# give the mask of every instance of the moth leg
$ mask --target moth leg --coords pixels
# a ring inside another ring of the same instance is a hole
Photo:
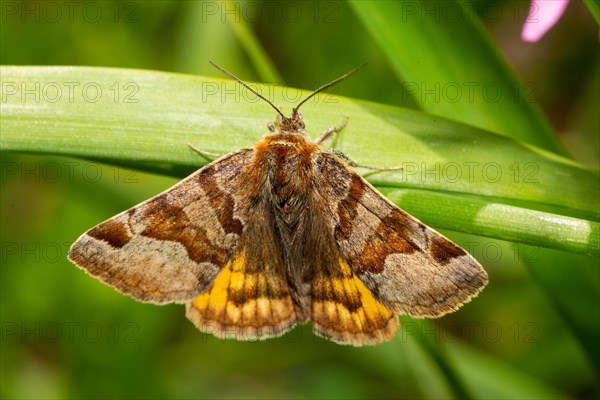
[[[329,138],[330,137],[334,134],[340,132],[346,125],[348,121],[348,117],[344,117],[341,122],[339,126],[335,127],[331,127],[326,130],[315,139],[314,143],[318,145]]]
[[[218,158],[223,156],[223,154],[220,154],[206,151],[199,148],[195,146],[190,143],[188,143],[188,146],[193,150],[197,152],[203,156],[207,158]]]
[[[352,167],[356,167],[368,169],[376,171],[395,171],[402,170],[403,166],[382,167],[374,166],[359,164],[357,163],[341,151],[334,149],[329,149],[328,152],[343,160],[346,164]]]
[[[281,115],[277,114],[274,122],[270,122],[267,124],[267,128],[268,128],[270,132],[275,132],[277,131],[277,127],[281,122]],[[281,105],[278,105],[277,108],[281,109]]]

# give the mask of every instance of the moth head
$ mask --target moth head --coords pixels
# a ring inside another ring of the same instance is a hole
[[[288,134],[291,133],[298,133],[305,134],[305,126],[302,114],[295,108],[293,112],[290,117],[280,117],[279,114],[276,121],[268,125],[270,131],[274,133]]]

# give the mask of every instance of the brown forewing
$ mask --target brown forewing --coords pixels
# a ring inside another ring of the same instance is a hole
[[[235,194],[244,185],[242,171],[251,163],[254,151],[250,149],[244,149],[232,153],[206,166],[166,191],[98,225],[82,235],[72,246],[69,253],[69,259],[95,277],[124,293],[143,301],[158,303],[189,301],[208,286],[237,247],[244,225],[243,215],[236,213]]]
[[[487,284],[487,275],[478,262],[461,248],[445,237],[422,223],[393,204],[356,173],[352,171],[333,155],[322,152],[317,160],[316,191],[317,201],[329,204],[328,216],[323,219],[331,235],[336,238],[338,248],[351,269],[382,304],[393,311],[417,317],[437,317],[456,309],[476,295]]]

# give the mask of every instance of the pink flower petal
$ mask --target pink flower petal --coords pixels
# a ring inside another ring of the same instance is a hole
[[[530,5],[529,14],[525,22],[521,35],[522,40],[529,42],[535,42],[540,40],[549,29],[553,27],[562,15],[570,0],[532,0]]]

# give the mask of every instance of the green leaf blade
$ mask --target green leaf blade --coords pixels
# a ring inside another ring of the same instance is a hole
[[[475,128],[419,112],[327,95],[308,102],[303,110],[309,131],[314,138],[327,127],[338,124],[344,115],[351,117],[347,127],[332,144],[361,164],[383,166],[405,165],[404,171],[390,172],[359,171],[401,205],[426,218],[431,225],[588,254],[598,254],[597,230],[599,194],[598,174],[574,162],[543,150]],[[2,67],[1,150],[66,155],[180,175],[209,162],[188,147],[188,142],[206,150],[223,154],[242,147],[249,147],[267,133],[265,124],[274,117],[269,107],[244,91],[231,81],[148,71],[77,67]],[[50,101],[49,90],[56,86],[65,87],[70,82],[79,83],[75,88],[98,87],[103,95],[96,100],[75,91],[74,99],[64,95],[56,101]],[[426,207],[415,207],[414,197],[392,193],[393,189],[419,191],[418,201],[441,213],[428,213]],[[40,87],[41,98],[22,92],[21,87],[31,88]],[[271,87],[277,102],[282,104],[284,88]],[[461,224],[452,224],[447,217],[452,214],[461,215]]]
[[[468,124],[538,146],[563,155],[567,152],[526,86],[522,84],[509,67],[480,24],[472,3],[466,4],[459,2],[378,2],[350,1],[356,13],[385,54],[396,73],[404,82],[405,89],[409,92],[424,111]],[[469,68],[464,67],[467,59]]]

